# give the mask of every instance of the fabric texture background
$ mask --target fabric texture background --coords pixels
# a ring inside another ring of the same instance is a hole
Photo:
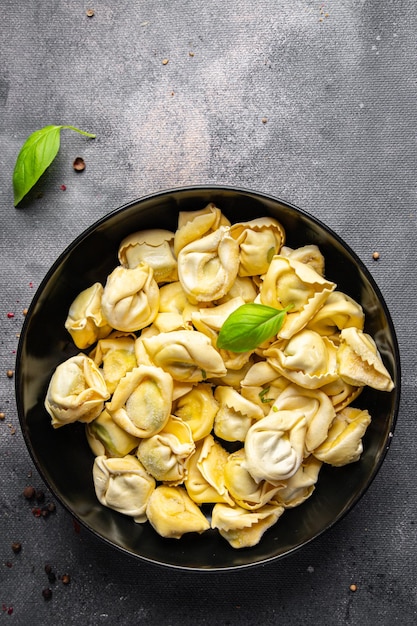
[[[416,250],[417,69],[416,58],[417,11],[413,0],[303,0],[283,1],[159,0],[86,3],[82,1],[1,0],[0,9],[0,220],[1,277],[0,282],[0,410],[5,416],[0,425],[0,622],[14,624],[208,624],[380,624],[414,624],[417,616],[417,584],[415,403],[417,399],[415,370]],[[372,273],[390,309],[400,345],[402,364],[402,398],[397,426],[387,458],[367,493],[350,513],[326,534],[287,558],[254,569],[214,574],[173,571],[139,562],[103,544],[83,528],[79,529],[61,505],[48,519],[34,517],[22,493],[27,483],[45,489],[28,453],[18,424],[13,381],[5,372],[15,369],[15,353],[24,312],[50,266],[77,235],[105,214],[131,200],[162,189],[192,184],[238,185],[277,196],[299,206],[327,224],[351,246]],[[48,124],[71,124],[97,135],[94,141],[64,130],[57,159],[18,208],[14,208],[11,180],[16,156],[29,133]],[[44,566],[49,563],[57,575],[70,574],[71,584],[54,583],[52,601],[44,601],[41,590],[49,585]],[[71,166],[76,156],[84,157],[87,169],[80,175]],[[21,542],[22,552],[14,555],[10,544]]]

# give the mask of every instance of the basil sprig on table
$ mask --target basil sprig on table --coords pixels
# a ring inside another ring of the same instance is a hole
[[[61,130],[66,129],[74,131],[91,138],[95,138],[95,135],[69,125],[48,125],[32,133],[26,140],[21,149],[17,158],[13,174],[14,206],[16,206],[30,190],[53,161],[59,151]]]
[[[249,351],[255,349],[265,341],[271,338],[277,334],[283,325],[287,311],[291,308],[279,309],[265,305],[254,303],[246,303],[237,308],[225,321],[220,331],[217,341],[217,348],[224,349],[237,353]]]

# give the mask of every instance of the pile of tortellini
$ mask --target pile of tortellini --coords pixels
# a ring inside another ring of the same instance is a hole
[[[322,463],[339,466],[358,461],[363,450],[362,439],[371,418],[368,411],[350,406],[366,385],[382,391],[391,391],[394,385],[372,338],[364,332],[364,314],[360,305],[324,277],[324,257],[315,244],[292,249],[286,245],[284,228],[274,218],[264,217],[232,225],[218,207],[211,203],[200,211],[180,212],[176,233],[161,229],[137,231],[122,241],[119,248],[119,264],[103,284],[95,283],[80,293],[71,305],[65,325],[80,353],[59,365],[52,376],[44,403],[55,429],[76,421],[85,423],[87,440],[94,454],[93,477],[97,498],[103,505],[132,517],[138,524],[148,521],[162,537],[173,538],[215,527],[233,548],[253,547],[288,508],[298,506],[313,494]],[[228,316],[243,304],[255,302],[281,309],[291,306],[279,333],[252,351],[235,353],[216,347],[218,334]]]

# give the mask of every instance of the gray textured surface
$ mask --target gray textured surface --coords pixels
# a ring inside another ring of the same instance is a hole
[[[414,0],[327,0],[204,2],[200,0],[91,2],[78,1],[2,0],[0,4],[0,186],[1,192],[0,409],[6,416],[0,427],[0,623],[101,624],[302,624],[415,624],[417,612],[416,462],[415,425],[416,385],[415,367],[416,251],[417,66],[415,60],[416,13]],[[14,381],[5,375],[13,367],[23,312],[52,262],[77,234],[106,213],[132,199],[160,189],[194,183],[235,184],[283,197],[324,221],[348,242],[372,272],[390,308],[402,352],[403,388],[400,414],[391,449],[378,476],[356,508],[327,534],[285,560],[243,572],[209,575],[173,572],[134,561],[100,543],[85,530],[76,533],[70,516],[58,505],[56,514],[46,519],[35,519],[21,493],[27,482],[43,488],[19,431],[14,395]],[[66,131],[56,160],[20,209],[13,209],[11,175],[19,148],[31,132],[49,123],[69,123],[98,134],[94,142]],[[71,585],[55,584],[53,600],[45,603],[40,592],[48,584],[44,564],[49,562],[57,574],[70,573]],[[81,154],[88,166],[82,175],[72,172],[72,160]],[[21,554],[12,553],[11,542],[22,542]],[[90,5],[96,10],[92,19],[85,16]],[[380,251],[379,262],[372,261],[372,251]],[[349,590],[350,583],[358,584],[356,594]]]

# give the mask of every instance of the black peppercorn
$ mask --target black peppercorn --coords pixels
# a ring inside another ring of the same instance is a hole
[[[50,588],[46,588],[42,590],[42,596],[43,596],[45,600],[50,600],[52,597],[52,591]]]

